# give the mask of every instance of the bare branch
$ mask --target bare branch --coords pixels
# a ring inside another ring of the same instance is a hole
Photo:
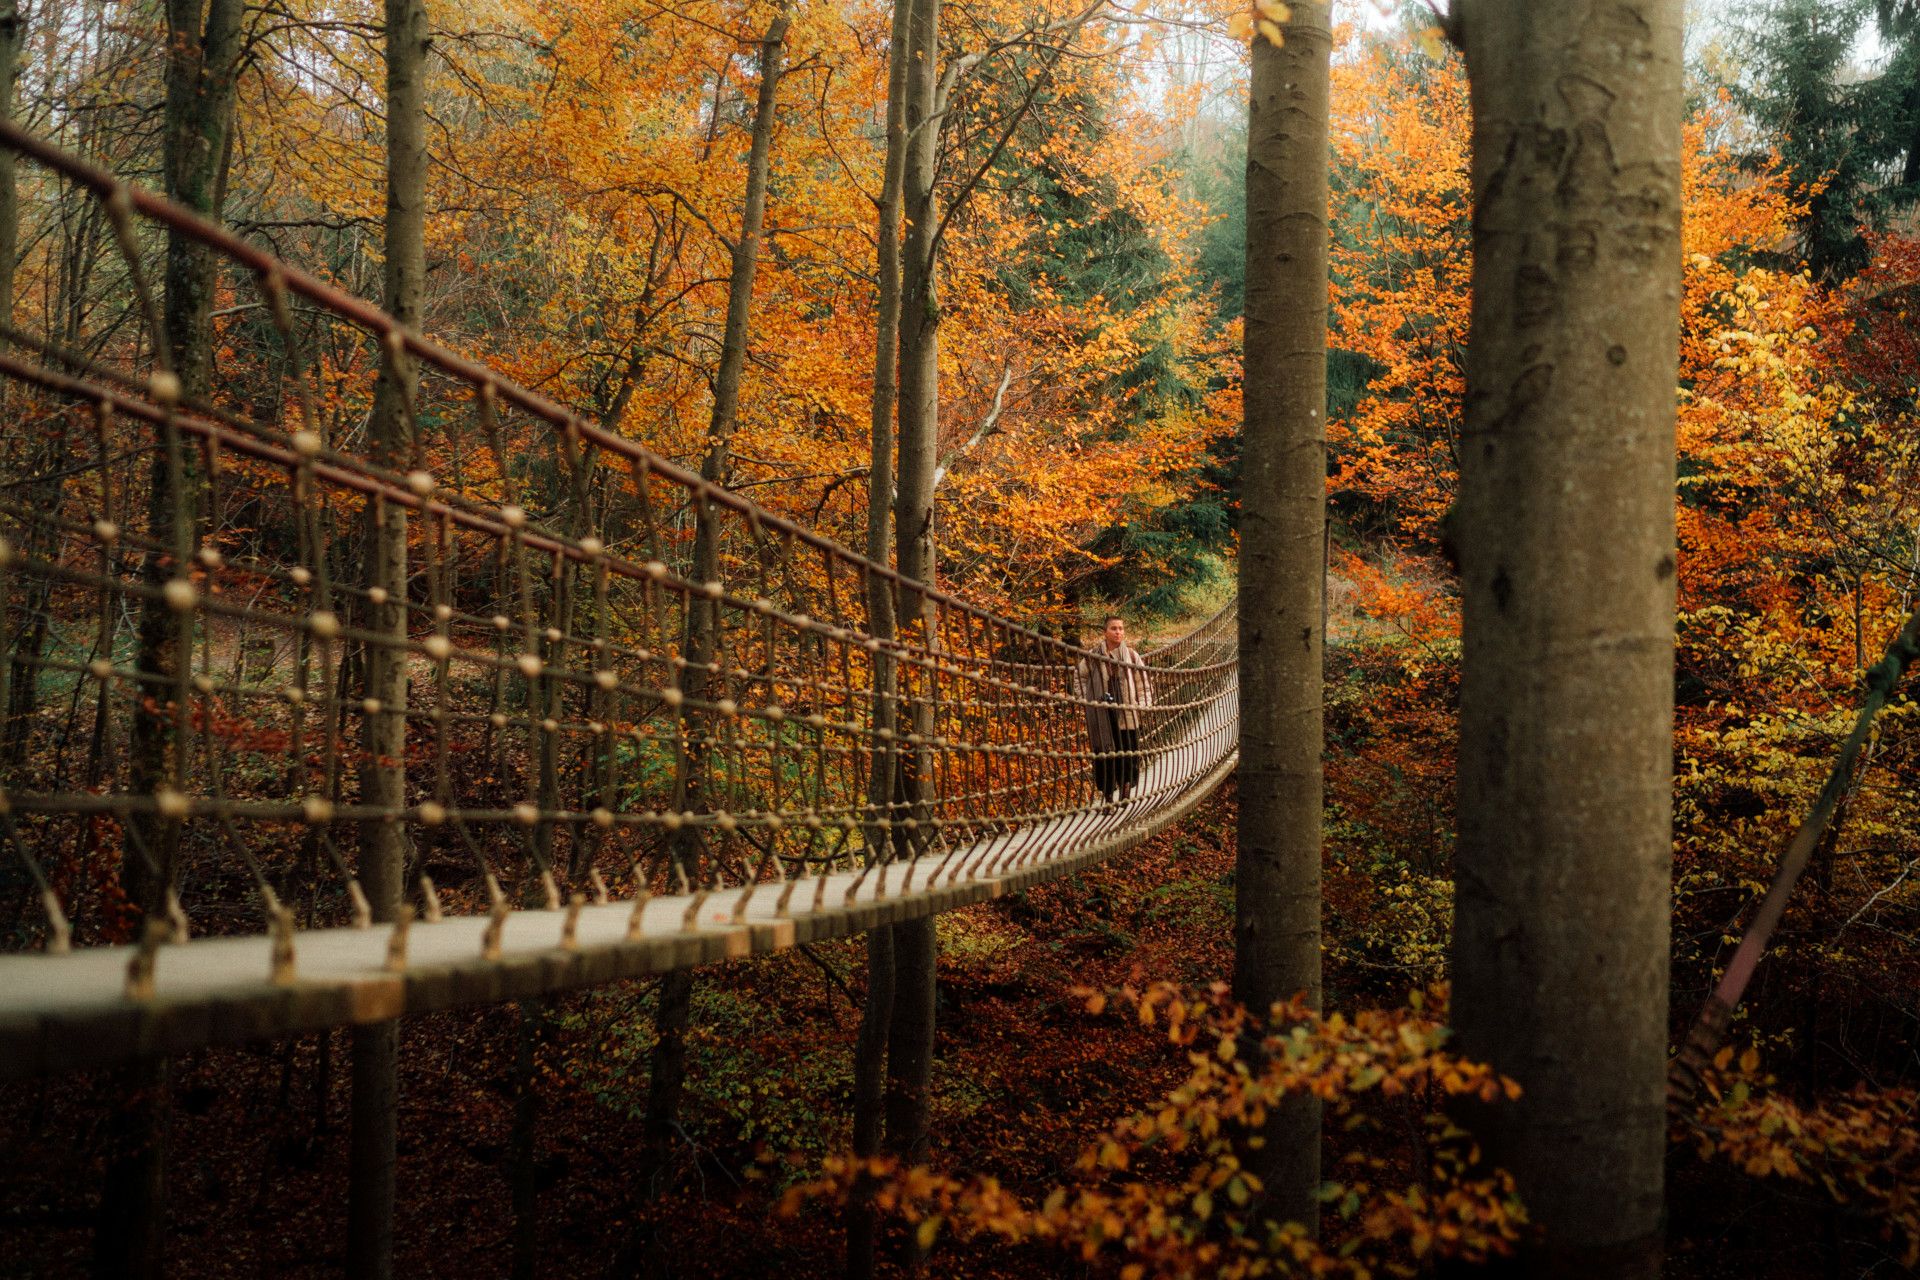
[[[1012,380],[1012,366],[1010,360],[1004,367],[990,410],[973,435],[938,464],[935,470],[933,488],[937,490],[953,466],[965,457],[983,441],[996,432],[1004,410],[1006,394]]]

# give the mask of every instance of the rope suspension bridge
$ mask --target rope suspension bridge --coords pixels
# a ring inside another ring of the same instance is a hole
[[[6,125],[0,142],[21,157],[21,198],[97,228],[125,318],[78,347],[10,327],[0,343],[0,400],[8,425],[0,467],[0,833],[16,951],[0,957],[0,1079],[553,992],[775,950],[981,902],[1135,846],[1189,813],[1234,767],[1238,732],[1233,608],[1144,657],[1153,706],[1142,712],[1139,783],[1119,802],[1093,793],[1086,652],[898,575],[406,330],[388,315],[165,201]],[[154,282],[181,252],[217,259],[228,356],[206,395],[184,394]],[[409,393],[410,457],[375,461],[360,429],[382,374]],[[357,849],[400,836],[407,905],[377,924]],[[405,517],[399,576],[370,549],[369,527],[394,527]],[[340,363],[314,354],[344,333],[367,359]]]

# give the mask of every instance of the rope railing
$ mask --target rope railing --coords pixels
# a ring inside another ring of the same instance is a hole
[[[112,254],[100,267],[101,321],[55,340],[25,316],[0,337],[0,857],[14,953],[0,957],[0,1075],[9,1076],[547,992],[792,945],[985,899],[1128,847],[1187,813],[1232,767],[1238,740],[1233,608],[1145,658],[1137,780],[1122,800],[1094,795],[1090,720],[1114,711],[1084,694],[1103,675],[1085,652],[896,574],[400,327],[380,310],[8,125],[0,141],[19,155],[23,219],[96,219]],[[185,395],[154,288],[170,239],[218,259],[220,359],[207,395]],[[375,925],[360,855],[372,832],[403,834],[408,905]],[[364,430],[383,371],[412,395],[403,466],[369,458]],[[376,573],[374,537],[406,514],[399,577]],[[865,610],[874,593],[892,603],[892,638],[870,635]],[[368,672],[398,662],[404,696],[377,697]]]

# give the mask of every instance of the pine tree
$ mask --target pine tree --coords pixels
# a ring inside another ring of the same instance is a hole
[[[1097,303],[1102,310],[1135,316],[1164,301],[1179,274],[1190,267],[1218,285],[1218,325],[1239,314],[1244,286],[1245,195],[1239,174],[1226,167],[1244,168],[1245,133],[1236,133],[1204,159],[1189,157],[1190,183],[1208,206],[1226,211],[1191,249],[1192,263],[1177,263],[1109,173],[1078,160],[1093,153],[1111,129],[1112,100],[1084,91],[1065,97],[1061,109],[1032,115],[1024,132],[1025,153],[1037,157],[1012,184],[1024,194],[1031,225],[1050,229],[1027,240],[999,273],[998,286],[1016,306],[1037,300],[1037,282],[1044,281],[1052,299],[1068,308]],[[1235,469],[1230,455],[1215,455],[1195,473],[1163,477],[1184,499],[1165,506],[1132,508],[1094,537],[1087,550],[1111,563],[1085,585],[1089,595],[1153,617],[1180,613],[1193,589],[1213,582],[1233,532],[1229,493]],[[1173,340],[1164,338],[1117,367],[1092,391],[1103,403],[1126,407],[1114,430],[1133,439],[1152,432],[1165,415],[1197,408],[1211,388],[1192,376]],[[1101,322],[1093,321],[1084,336],[1091,338]]]
[[[1825,283],[1844,281],[1865,266],[1870,255],[1864,231],[1885,225],[1888,215],[1920,195],[1920,156],[1912,145],[1920,118],[1920,41],[1912,41],[1914,5],[1908,0],[1877,0],[1889,32],[1906,32],[1915,49],[1901,49],[1883,75],[1858,78],[1850,58],[1871,14],[1869,0],[1777,0],[1752,24],[1740,30],[1735,42],[1748,78],[1729,87],[1735,102],[1761,126],[1793,180],[1795,197],[1806,205],[1793,255]],[[1754,156],[1754,164],[1769,163],[1771,156]]]

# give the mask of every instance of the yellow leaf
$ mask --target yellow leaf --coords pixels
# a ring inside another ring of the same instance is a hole
[[[930,1249],[938,1235],[942,1220],[941,1215],[932,1215],[920,1223],[916,1233],[919,1246],[923,1250]]]
[[[1270,42],[1276,48],[1284,45],[1284,36],[1279,25],[1267,19],[1260,19],[1257,24],[1260,34]]]
[[[1243,11],[1230,16],[1228,23],[1228,32],[1231,37],[1237,39],[1247,39],[1253,34],[1253,16]]]

